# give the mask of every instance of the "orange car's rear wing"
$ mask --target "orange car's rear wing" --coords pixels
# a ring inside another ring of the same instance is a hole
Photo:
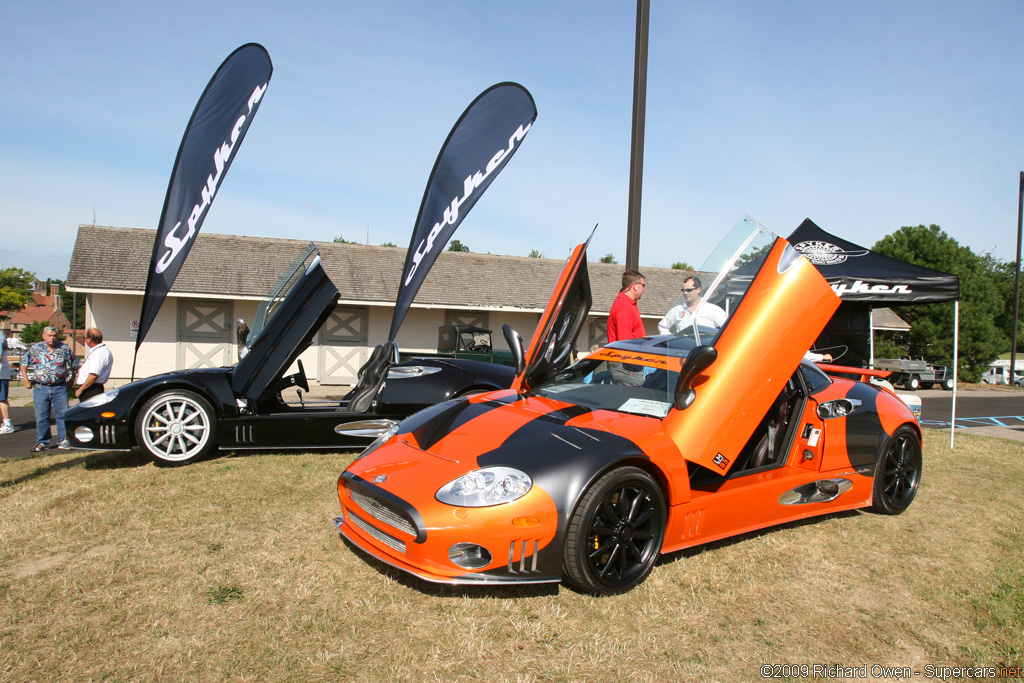
[[[886,370],[880,370],[865,368],[834,365],[835,364],[815,363],[818,367],[828,374],[833,375],[852,376],[858,376],[858,380],[862,382],[869,382],[871,377],[884,378],[890,376],[893,372]]]

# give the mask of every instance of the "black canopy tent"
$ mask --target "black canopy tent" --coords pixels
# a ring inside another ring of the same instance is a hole
[[[871,361],[871,309],[880,305],[908,304],[959,301],[959,280],[958,276],[911,264],[877,253],[826,232],[809,219],[805,220],[787,239],[816,266],[842,300],[842,304],[815,346],[820,347],[841,345],[849,348],[842,364],[868,366]]]
[[[955,379],[958,329],[959,276],[911,264],[882,255],[826,232],[808,218],[786,239],[816,266],[843,302],[815,344],[816,349],[839,346],[847,348],[840,361],[842,365],[868,367],[874,359],[871,329],[871,309],[880,305],[955,302],[954,354],[953,363]],[[956,393],[954,387],[953,402],[954,418]]]

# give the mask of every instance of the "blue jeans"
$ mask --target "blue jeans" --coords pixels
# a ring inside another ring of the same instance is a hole
[[[51,407],[57,424],[57,438],[58,444],[66,439],[64,416],[68,406],[68,388],[66,384],[51,386],[36,384],[33,387],[33,398],[36,422],[37,442],[49,445],[51,436],[49,419]]]

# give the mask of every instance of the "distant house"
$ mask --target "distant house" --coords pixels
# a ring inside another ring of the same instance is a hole
[[[31,301],[22,309],[18,311],[0,311],[1,324],[5,329],[9,329],[14,336],[18,337],[26,326],[40,322],[45,322],[58,328],[68,335],[71,330],[71,324],[61,310],[61,297],[59,293],[59,284],[50,284],[48,295],[46,291],[46,283],[37,281],[33,292]]]
[[[237,360],[235,322],[239,317],[251,323],[258,303],[308,241],[200,233],[169,295],[139,351],[136,378],[178,369],[230,365]],[[500,327],[507,322],[529,342],[564,262],[560,260],[444,251],[431,270],[399,332],[397,342],[403,354],[434,352],[439,326],[466,322],[493,330],[494,348],[507,349]],[[350,384],[373,347],[387,339],[406,249],[331,242],[317,242],[326,271],[342,293],[337,307],[301,357],[308,376],[322,384]],[[86,326],[100,328],[115,358],[113,378],[126,380],[131,374],[137,327],[155,235],[153,230],[80,225],[66,287],[86,296]],[[576,344],[581,351],[606,340],[605,327],[608,311],[620,287],[623,265],[589,262],[594,304],[588,322]],[[657,323],[678,296],[688,271],[643,267],[648,283],[639,307],[648,333],[657,333]],[[666,254],[666,260],[694,259],[694,254]]]

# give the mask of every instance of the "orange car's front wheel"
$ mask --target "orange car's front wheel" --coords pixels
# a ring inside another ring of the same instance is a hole
[[[666,507],[663,493],[654,479],[643,470],[633,467],[620,467],[607,473],[586,491],[571,518],[567,533],[563,565],[564,577],[579,590],[596,595],[608,595],[628,591],[643,581],[651,571],[661,548],[666,526]]]

